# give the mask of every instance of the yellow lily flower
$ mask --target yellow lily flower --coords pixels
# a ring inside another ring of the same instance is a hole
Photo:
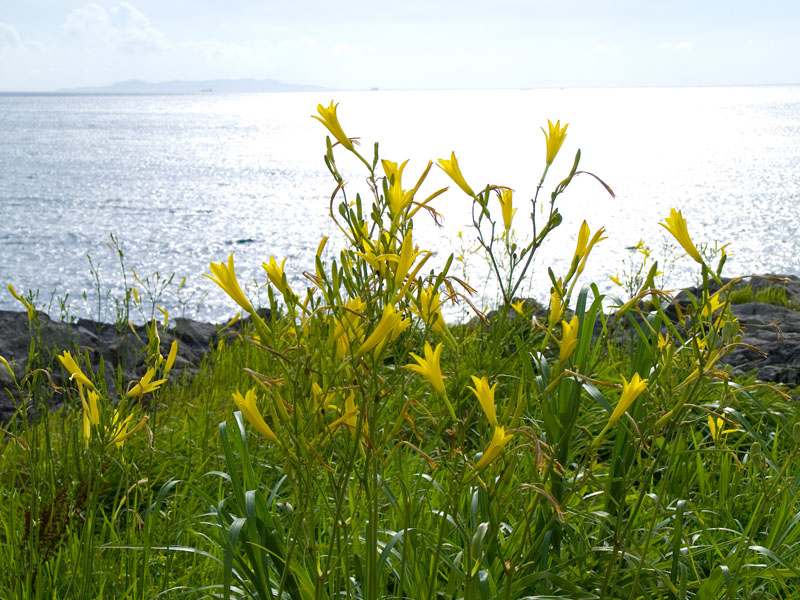
[[[317,109],[320,116],[314,115],[312,116],[319,121],[327,128],[337,141],[350,151],[355,151],[352,141],[346,136],[340,124],[336,113],[338,105],[331,101],[330,105],[326,108],[321,104],[318,105]]]
[[[342,359],[350,350],[352,342],[362,339],[365,324],[363,319],[358,316],[364,312],[367,304],[359,297],[347,299],[345,304],[346,310],[343,311],[343,315],[340,319],[336,319],[335,323],[333,336],[337,346],[336,354],[338,359]]]
[[[91,436],[91,426],[98,425],[100,420],[98,403],[99,397],[95,391],[89,389],[87,392],[88,402],[83,393],[83,389],[79,387],[83,411],[83,433],[87,447]]]
[[[239,286],[234,269],[233,255],[231,252],[227,266],[223,263],[210,263],[210,269],[213,275],[203,274],[218,285],[241,307],[249,313],[253,313],[254,309]]]
[[[658,334],[657,349],[660,350],[667,346],[669,342],[669,338],[663,335],[663,334],[659,332]]]
[[[238,390],[232,394],[234,402],[245,418],[256,430],[259,433],[273,443],[280,445],[278,438],[264,420],[256,404],[256,397],[255,388],[252,388],[246,392],[244,398]]]
[[[405,279],[411,266],[416,258],[421,252],[413,246],[412,236],[412,232],[410,229],[405,235],[401,245],[400,254],[394,269],[395,273],[395,285],[400,286]]]
[[[174,340],[171,345],[170,350],[167,357],[164,369],[164,376],[166,377],[171,370],[174,364],[177,355],[178,345],[178,340]]]
[[[34,305],[29,302],[17,293],[13,285],[9,284],[7,287],[12,296],[18,301],[25,307],[27,313],[27,317],[29,321],[32,319],[35,314],[35,309]]]
[[[350,392],[350,393],[345,400],[345,412],[344,416],[345,422],[351,432],[354,432],[357,426],[359,410],[355,404],[355,396],[354,392]],[[368,432],[367,424],[365,421],[362,425],[363,434]]]
[[[431,287],[419,288],[419,299],[416,307],[412,309],[419,317],[439,335],[444,335],[447,330],[447,326],[441,311],[441,302],[440,293]]]
[[[563,129],[560,125],[560,119],[555,125],[548,119],[549,133],[542,128],[544,134],[546,139],[546,162],[547,166],[551,165],[554,160],[564,141],[568,124],[564,124]]]
[[[394,161],[382,160],[382,164],[388,183],[388,195],[387,200],[393,217],[405,211],[411,203],[416,190],[404,191],[401,184],[402,174],[408,160],[404,161],[399,167]]]
[[[471,378],[476,387],[467,386],[476,396],[490,424],[496,427],[498,424],[496,415],[494,398],[496,388],[498,384],[496,383],[490,388],[488,382],[486,375],[480,379],[473,375]]]
[[[707,318],[709,317],[720,308],[724,306],[725,302],[720,298],[723,290],[720,290],[711,296],[710,296],[708,304],[704,305],[701,313],[703,317]]]
[[[513,434],[506,435],[503,427],[495,426],[492,438],[489,444],[481,457],[474,467],[476,471],[482,470],[494,461],[499,455],[503,448],[513,436]]]
[[[397,312],[392,304],[388,304],[384,309],[381,318],[373,331],[362,344],[356,353],[359,356],[364,354],[377,347],[378,347],[378,353],[385,343],[397,337],[410,323],[407,319],[403,319],[402,314]]]
[[[291,293],[291,288],[285,283],[284,266],[287,259],[285,257],[279,266],[274,256],[271,256],[269,263],[263,262],[262,266],[265,270],[269,279],[273,284],[282,294],[286,294],[287,290]]]
[[[689,255],[698,263],[703,264],[703,260],[699,252],[693,243],[689,235],[686,221],[679,210],[672,208],[670,212],[670,217],[665,219],[660,225],[666,229],[680,244]]]
[[[410,353],[410,356],[416,360],[418,364],[413,364],[405,365],[405,368],[415,372],[423,376],[441,396],[445,396],[446,392],[440,365],[440,359],[442,348],[442,343],[439,343],[434,351],[428,342],[424,343],[424,358],[414,353]]]
[[[561,288],[562,284],[560,277],[557,281],[557,287],[552,287],[551,289],[550,308],[548,320],[548,326],[551,331],[560,318],[564,310],[563,295]]]
[[[2,363],[5,367],[10,376],[12,381],[16,382],[16,377],[14,372],[7,360],[2,356],[0,356],[0,363]]]
[[[525,300],[519,300],[516,302],[511,302],[510,305],[516,313],[517,312],[521,316],[525,316],[524,308]]]
[[[595,244],[607,238],[602,235],[606,232],[602,226],[589,241],[590,230],[587,222],[584,220],[580,229],[573,261],[573,265],[577,265],[576,272],[579,276],[583,272],[590,252]]]
[[[84,385],[88,388],[95,389],[93,382],[86,377],[74,359],[69,351],[64,351],[63,354],[57,357],[66,370],[71,373],[70,380],[75,380],[79,385]]]
[[[438,164],[453,181],[467,194],[474,197],[475,195],[471,188],[466,182],[461,172],[456,158],[454,152],[451,152],[451,160],[442,159],[438,159]]]
[[[646,389],[648,379],[641,379],[638,373],[635,373],[629,383],[623,376],[623,390],[620,399],[610,417],[607,427],[613,426],[629,408],[637,397]]]
[[[512,198],[513,194],[511,189],[503,189],[497,191],[498,199],[500,203],[504,225],[504,229],[507,233],[511,228],[512,222],[514,215],[517,211],[517,209],[512,207]]]
[[[155,381],[151,381],[155,373],[155,369],[151,367],[147,369],[145,374],[135,386],[128,391],[126,395],[129,397],[140,397],[147,393],[155,391],[164,383],[168,380],[166,379],[160,379]]]
[[[365,238],[361,241],[364,252],[355,251],[354,254],[364,259],[374,271],[378,272],[383,277],[385,277],[386,271],[386,265],[389,260],[399,261],[399,255],[390,253],[388,254],[381,254],[377,252],[377,244]]]
[[[559,360],[561,363],[565,363],[573,353],[578,344],[577,336],[579,321],[577,316],[574,316],[569,323],[563,320],[561,321],[562,329],[562,338],[560,343],[559,356]]]
[[[108,445],[115,444],[118,450],[122,448],[125,441],[135,433],[144,427],[149,417],[145,415],[133,429],[128,430],[128,427],[133,418],[133,415],[128,415],[125,419],[120,422],[120,415],[116,409],[112,418],[111,435],[111,439]]]
[[[715,419],[710,413],[707,417],[708,421],[708,425],[713,441],[718,442],[723,435],[739,432],[738,428],[735,427],[731,429],[723,430],[725,423],[723,419],[719,417]]]

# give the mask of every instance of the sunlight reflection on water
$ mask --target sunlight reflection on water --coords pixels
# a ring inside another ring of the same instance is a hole
[[[339,116],[348,135],[360,137],[366,154],[378,139],[383,159],[410,160],[404,180],[413,181],[428,163],[455,150],[465,176],[474,189],[488,183],[514,187],[520,232],[543,165],[544,143],[540,127],[549,118],[570,122],[567,139],[544,187],[547,193],[568,170],[577,149],[582,148],[581,167],[602,177],[618,195],[611,199],[591,177],[578,178],[558,203],[565,220],[535,262],[535,272],[524,294],[543,298],[548,290],[547,265],[558,274],[566,270],[582,219],[595,229],[604,224],[609,234],[589,261],[583,282],[597,281],[602,291],[613,291],[608,277],[622,270],[629,248],[642,237],[660,257],[665,233],[657,224],[674,207],[682,209],[695,242],[731,242],[727,275],[770,272],[799,274],[797,237],[800,159],[800,87],[754,87],[746,88],[606,89],[413,92],[356,92],[234,95],[73,97],[59,96],[0,97],[0,282],[40,291],[40,302],[68,292],[76,314],[88,314],[80,292],[93,294],[86,255],[100,266],[100,285],[118,295],[120,283],[115,255],[105,246],[111,231],[125,243],[125,262],[142,276],[156,271],[188,278],[183,297],[207,295],[198,318],[220,322],[236,308],[201,274],[233,252],[242,282],[266,281],[259,264],[273,255],[286,258],[291,284],[304,290],[303,270],[313,270],[313,256],[321,235],[337,236],[327,212],[333,184],[323,162],[325,129],[310,117],[319,102],[340,101]],[[446,219],[441,230],[424,218],[418,221],[416,242],[436,250],[438,265],[459,248],[457,234],[469,224],[468,199],[454,186],[434,203]],[[685,257],[664,266],[671,287],[694,282],[693,262]],[[481,304],[495,302],[496,292],[486,284],[481,259],[473,257],[467,274],[485,296]],[[352,189],[367,194],[363,170],[341,153],[336,155]],[[424,189],[430,192],[450,182],[435,168]],[[0,294],[0,309],[18,308],[8,294]],[[165,298],[168,308],[180,312],[176,298]],[[675,249],[666,258],[681,257]]]

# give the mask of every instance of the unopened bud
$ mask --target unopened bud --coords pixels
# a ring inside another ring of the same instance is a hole
[[[761,446],[759,442],[755,442],[751,445],[750,454],[750,458],[752,461],[755,468],[760,469],[763,467],[764,463],[764,455],[763,457]]]

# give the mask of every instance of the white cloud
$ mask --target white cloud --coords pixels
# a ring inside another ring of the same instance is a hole
[[[164,46],[164,34],[153,27],[146,16],[128,2],[123,2],[109,11],[94,3],[88,3],[70,12],[63,26],[65,30],[89,43],[98,42],[133,52],[156,51]]]
[[[14,26],[8,24],[0,23],[0,49],[7,48],[20,48],[22,45],[22,41]]]
[[[609,45],[600,43],[596,45],[592,48],[592,52],[601,53],[609,52],[610,50],[611,49]]]

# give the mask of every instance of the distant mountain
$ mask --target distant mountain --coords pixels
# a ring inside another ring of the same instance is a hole
[[[291,84],[269,79],[258,80],[253,79],[226,80],[207,80],[197,81],[179,80],[160,82],[147,82],[140,80],[130,80],[116,83],[106,86],[73,88],[59,90],[60,92],[73,93],[123,94],[188,94],[204,92],[211,93],[286,92],[323,91],[329,88],[311,85]]]

